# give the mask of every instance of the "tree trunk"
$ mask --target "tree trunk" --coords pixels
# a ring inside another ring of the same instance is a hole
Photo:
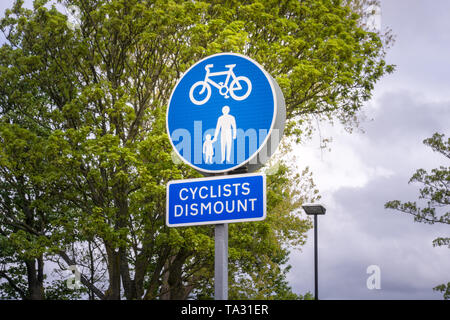
[[[163,278],[162,276],[161,292],[160,299],[163,300],[170,300],[170,287],[168,283],[168,282],[170,270],[169,264],[170,266],[169,260],[171,259],[168,259],[165,264],[164,267]]]
[[[163,271],[169,258],[170,251],[171,251],[170,247],[164,247],[159,253],[157,262],[150,281],[147,287],[147,290],[144,296],[144,300],[149,300],[154,299],[158,295],[157,291],[158,287],[165,281],[160,281],[160,276]],[[163,275],[164,278],[164,272]]]
[[[36,259],[31,259],[25,260],[26,269],[27,269],[28,290],[28,294],[26,298],[28,300],[41,300],[45,299],[43,281],[43,267],[44,265],[42,257]],[[35,267],[37,262],[37,268]]]
[[[104,300],[120,300],[120,261],[119,252],[116,252],[112,247],[105,243],[106,252],[107,252],[108,262],[109,288],[105,291]]]
[[[124,289],[124,293],[127,300],[135,300],[137,299],[137,295],[135,281],[131,278],[127,259],[126,250],[125,248],[120,248],[119,250],[120,262],[120,272],[122,280],[122,284]]]
[[[180,300],[185,299],[186,295],[186,289],[183,284],[182,278],[183,274],[183,266],[186,260],[190,255],[185,249],[181,249],[175,257],[170,266],[169,271],[168,282],[170,294],[170,300]]]

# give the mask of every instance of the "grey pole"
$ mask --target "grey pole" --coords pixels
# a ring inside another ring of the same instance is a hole
[[[314,251],[315,279],[315,300],[316,300],[320,299],[318,297],[318,239],[317,220],[317,214],[314,214]]]
[[[215,300],[228,300],[228,224],[216,224],[215,227],[215,277],[214,281],[215,285]]]
[[[310,203],[311,204],[303,204],[302,207],[307,215],[314,215],[314,282],[315,290],[314,299],[319,301],[318,290],[318,219],[317,215],[324,215],[327,209],[323,205]]]

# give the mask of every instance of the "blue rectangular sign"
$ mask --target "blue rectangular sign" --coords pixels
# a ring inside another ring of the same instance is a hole
[[[246,174],[244,175],[235,175],[205,178],[170,181],[167,186],[166,223],[168,227],[186,226],[240,222],[264,220],[266,216],[266,178],[264,174]]]

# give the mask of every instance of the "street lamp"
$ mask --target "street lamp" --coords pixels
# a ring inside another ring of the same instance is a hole
[[[318,300],[318,250],[317,217],[319,215],[324,215],[326,211],[325,207],[323,205],[319,204],[303,204],[302,207],[308,216],[309,215],[314,215],[314,254],[315,276],[315,300]]]

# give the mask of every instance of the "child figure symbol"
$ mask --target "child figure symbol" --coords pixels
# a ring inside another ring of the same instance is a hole
[[[211,139],[211,135],[209,134],[206,135],[206,140],[203,145],[203,152],[205,155],[205,163],[210,164],[214,163],[212,159],[214,154],[213,142]]]

